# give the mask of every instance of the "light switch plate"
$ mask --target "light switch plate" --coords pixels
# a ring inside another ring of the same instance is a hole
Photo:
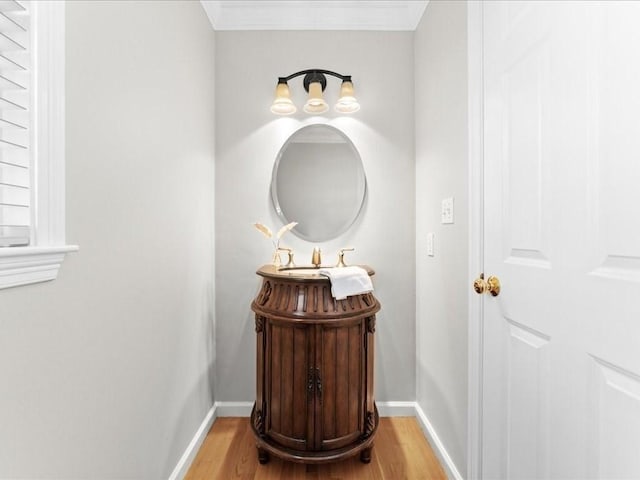
[[[442,200],[441,221],[442,224],[454,224],[454,198],[450,197]]]
[[[428,233],[427,236],[427,244],[426,242],[427,255],[433,257],[434,255],[434,233]]]

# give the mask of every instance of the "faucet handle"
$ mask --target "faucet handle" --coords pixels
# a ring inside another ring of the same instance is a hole
[[[338,262],[336,266],[337,267],[345,267],[346,265],[344,261],[344,253],[347,251],[353,251],[356,249],[353,247],[347,247],[349,248],[344,248],[339,250],[338,255]]]
[[[280,247],[278,247],[278,251],[283,251],[287,252],[288,256],[288,261],[286,265],[285,264],[285,268],[291,268],[295,267],[295,264],[293,258],[294,254],[292,249],[288,248]]]

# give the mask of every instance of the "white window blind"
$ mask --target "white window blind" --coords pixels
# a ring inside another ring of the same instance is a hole
[[[29,6],[27,1],[0,0],[0,247],[29,245],[31,236],[31,200],[32,196],[31,147],[31,59],[31,39]]]
[[[65,1],[0,0],[0,289],[54,280],[67,253],[79,250],[77,246],[65,243]]]

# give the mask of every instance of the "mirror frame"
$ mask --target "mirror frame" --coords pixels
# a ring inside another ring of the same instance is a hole
[[[287,148],[297,134],[306,129],[320,126],[332,130],[344,139],[356,158],[359,162],[363,178],[363,192],[361,201],[356,213],[350,221],[340,230],[322,238],[310,237],[302,233],[295,227],[290,231],[301,239],[312,242],[317,242],[328,241],[336,238],[348,231],[361,216],[368,196],[368,184],[363,162],[359,152],[352,141],[347,134],[335,126],[323,123],[314,123],[302,126],[290,134],[278,152],[272,171],[270,190],[272,204],[278,217],[285,225],[294,220],[287,219],[281,207],[278,197],[276,185],[276,178],[282,157]]]

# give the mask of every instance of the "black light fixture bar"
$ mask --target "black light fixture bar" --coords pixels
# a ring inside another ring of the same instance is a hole
[[[341,80],[342,84],[340,88],[340,97],[334,109],[339,113],[353,113],[358,111],[360,107],[353,93],[353,84],[350,75],[343,75],[332,71],[321,69],[307,69],[282,77],[278,77],[278,83],[276,89],[276,97],[272,105],[271,110],[274,114],[283,115],[288,115],[296,112],[296,108],[291,99],[289,90],[288,81],[304,75],[303,83],[304,89],[310,95],[304,107],[304,112],[311,114],[320,114],[328,111],[328,106],[323,96],[327,83],[327,76],[332,76]]]
[[[326,87],[326,74],[340,79],[343,81],[351,81],[351,75],[342,75],[336,72],[320,69],[307,69],[292,74],[286,77],[278,77],[278,83],[286,83],[291,80],[300,76],[305,75],[303,82],[304,87],[307,92],[309,91],[309,84],[315,81],[321,82],[323,92]]]

